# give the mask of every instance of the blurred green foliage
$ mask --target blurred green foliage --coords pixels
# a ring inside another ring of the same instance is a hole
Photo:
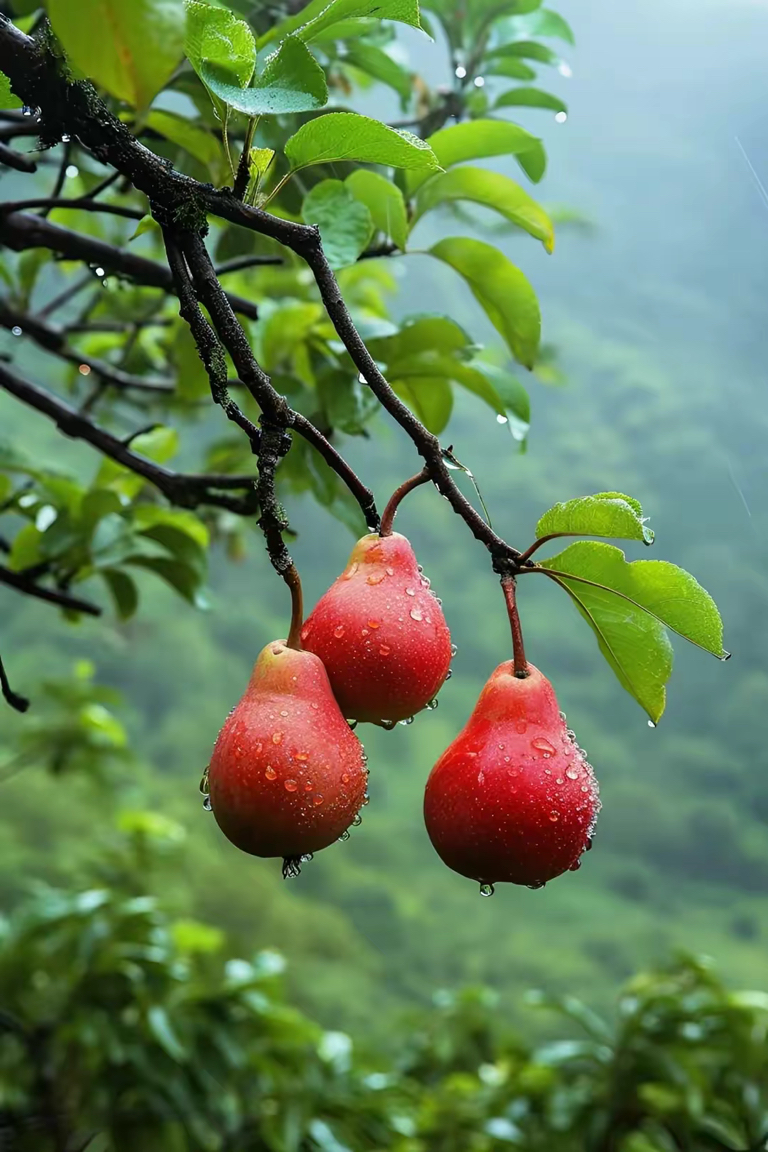
[[[282,956],[267,950],[248,960],[229,957],[221,933],[200,922],[171,918],[156,900],[141,892],[142,856],[129,836],[123,846],[126,867],[122,884],[71,891],[41,887],[0,930],[0,1137],[19,1152],[129,1152],[145,1146],[161,1152],[360,1152],[389,1149],[399,1152],[496,1152],[511,1146],[533,1152],[692,1152],[763,1148],[768,1130],[768,993],[728,991],[706,962],[689,957],[630,981],[612,1019],[606,1021],[572,997],[555,1000],[531,992],[529,1001],[554,1013],[556,1038],[534,1047],[510,1030],[496,995],[480,988],[435,994],[433,1007],[403,1022],[395,1033],[396,1057],[356,1046],[346,1032],[325,1030],[285,1002],[281,978]],[[146,832],[155,840],[175,835],[150,824]]]

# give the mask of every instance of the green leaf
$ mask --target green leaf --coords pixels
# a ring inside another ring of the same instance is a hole
[[[179,439],[178,432],[174,429],[162,426],[158,426],[150,431],[143,433],[132,440],[131,449],[138,454],[142,455],[158,463],[165,463],[177,453],[179,445]]]
[[[517,87],[503,94],[495,101],[494,108],[499,108],[515,106],[541,108],[551,110],[557,113],[567,113],[567,105],[563,100],[556,96],[533,87]]]
[[[355,198],[368,208],[376,230],[390,237],[397,246],[404,250],[406,246],[408,231],[407,213],[402,193],[398,187],[379,173],[360,168],[355,171],[346,179],[345,184]]]
[[[107,585],[114,601],[116,611],[120,619],[127,620],[135,614],[138,606],[138,589],[133,579],[122,570],[114,568],[100,570],[100,574]]]
[[[313,187],[303,201],[302,214],[305,223],[319,225],[324,251],[332,268],[341,268],[355,262],[362,251],[366,248],[374,230],[371,214],[366,205],[357,200],[342,181],[329,179],[322,181]]]
[[[417,376],[399,379],[393,377],[390,381],[393,388],[430,432],[436,435],[443,431],[449,420],[453,406],[453,393],[450,385],[444,377]]]
[[[112,95],[140,109],[148,107],[154,97],[165,85],[184,54],[185,9],[183,0],[76,0],[48,0],[47,10],[53,29],[69,59],[85,74]]]
[[[541,322],[538,300],[527,278],[497,249],[483,242],[464,237],[444,239],[429,250],[430,254],[453,267],[466,281],[493,324],[505,339],[514,356],[528,368],[533,368],[539,343]]]
[[[192,511],[167,508],[159,505],[143,504],[134,509],[133,522],[137,530],[146,532],[159,526],[171,528],[193,541],[197,549],[205,551],[210,543],[210,536],[207,526]]]
[[[208,375],[198,353],[196,345],[186,322],[180,321],[175,324],[175,330],[170,351],[177,375],[177,394],[180,399],[192,403],[208,395],[210,391],[210,383]]]
[[[186,29],[185,52],[195,71],[199,74],[203,64],[215,65],[219,70],[219,79],[226,77],[229,82],[239,87],[245,87],[250,81],[256,63],[256,47],[253,33],[246,22],[237,18],[226,9],[194,0],[187,0],[186,8],[187,20]]]
[[[446,354],[471,348],[472,341],[465,331],[451,318],[439,315],[421,315],[405,319],[398,332],[392,335],[373,339],[368,341],[369,350],[375,359],[383,360],[387,364],[413,356],[426,351],[436,351]]]
[[[258,343],[258,358],[267,372],[273,372],[280,367],[291,362],[297,348],[305,342],[322,317],[323,313],[322,305],[316,302],[293,300],[289,299],[266,309],[262,307],[260,319],[256,331]]]
[[[208,88],[230,107],[251,117],[266,115],[291,114],[317,110],[328,102],[328,90],[324,71],[303,43],[297,37],[289,37],[280,45],[279,49],[266,60],[264,69],[251,87],[243,88],[229,82],[226,73],[217,63],[203,62],[200,69],[201,78]]]
[[[209,169],[214,178],[218,178],[225,166],[226,158],[220,141],[208,130],[180,115],[163,110],[152,110],[148,115],[146,121],[148,127],[184,149]]]
[[[484,68],[484,72],[488,75],[505,77],[513,79],[530,81],[536,78],[536,71],[515,57],[502,57],[491,59]]]
[[[27,523],[20,530],[14,538],[7,561],[8,567],[13,571],[18,572],[31,567],[40,562],[43,555],[43,549],[42,545],[43,533],[38,530],[33,523]]]
[[[536,527],[536,539],[553,535],[569,535],[611,537],[621,539],[638,540],[650,545],[655,537],[653,531],[646,526],[639,503],[621,494],[613,493],[600,493],[595,495],[577,498],[554,506],[540,519]]]
[[[346,53],[341,59],[344,64],[350,64],[394,90],[400,97],[403,110],[409,104],[413,91],[413,77],[385,52],[379,48],[367,43],[356,43],[348,47]]]
[[[156,1040],[167,1053],[171,1057],[181,1063],[185,1061],[188,1056],[186,1051],[173,1030],[169,1017],[164,1007],[160,1005],[153,1005],[148,1009],[147,1020],[149,1030]]]
[[[546,157],[541,140],[517,125],[501,120],[477,119],[443,128],[428,138],[427,142],[432,148],[440,166],[446,169],[469,160],[512,154],[531,180],[536,183],[542,178],[546,167]],[[427,177],[422,174],[409,173],[406,178],[408,190],[413,194]]]
[[[554,573],[595,631],[600,648],[622,684],[646,710],[654,724],[661,717],[665,703],[665,685],[672,670],[672,654],[665,626],[721,659],[728,658],[722,644],[722,622],[714,601],[689,573],[665,561],[627,561],[619,548],[599,542],[583,541],[571,545],[560,554],[540,564],[542,568]]]
[[[158,233],[159,229],[159,223],[149,214],[145,214],[138,222],[135,230],[129,238],[129,242],[136,239],[142,235],[152,232]]]
[[[428,180],[419,190],[411,223],[412,228],[422,215],[443,203],[459,200],[467,200],[481,204],[496,211],[505,218],[542,242],[547,252],[552,253],[554,246],[554,228],[546,212],[514,181],[502,174],[486,169],[464,166],[437,175]]]
[[[393,129],[378,121],[355,113],[332,112],[305,123],[287,142],[284,150],[293,171],[312,165],[348,160],[400,168],[433,171],[440,167],[430,145],[410,133]]]
[[[312,0],[295,15],[268,30],[259,40],[259,48],[277,38],[282,38],[295,31],[300,38],[308,42],[334,25],[352,19],[362,19],[373,16],[381,20],[392,20],[420,29],[420,22],[418,0],[329,0]]]
[[[207,606],[207,602],[201,591],[201,578],[200,573],[196,568],[181,561],[161,556],[146,556],[136,555],[129,558],[126,562],[134,566],[141,567],[153,572],[159,576],[191,603],[196,606],[202,608]]]
[[[550,48],[534,41],[521,40],[508,43],[492,49],[486,53],[486,59],[491,60],[511,58],[519,58],[530,59],[547,64],[556,64],[559,58]]]
[[[11,90],[10,80],[4,73],[0,72],[0,109],[16,109],[22,107],[22,102],[19,98],[15,96]]]
[[[541,9],[526,16],[515,20],[515,25],[524,35],[554,38],[558,38],[570,44],[575,44],[575,37],[569,24],[559,13],[546,9]]]

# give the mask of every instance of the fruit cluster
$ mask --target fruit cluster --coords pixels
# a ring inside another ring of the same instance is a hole
[[[315,852],[348,835],[368,800],[366,755],[352,728],[362,720],[390,728],[430,706],[448,676],[454,650],[443,611],[406,538],[393,532],[386,514],[381,533],[364,536],[353,549],[347,566],[302,625],[301,597],[294,581],[294,613],[289,639],[268,644],[259,656],[244,695],[223,724],[201,787],[222,832],[240,849],[255,856],[283,858],[283,875],[292,875]],[[500,664],[488,681],[466,726],[437,762],[426,784],[424,815],[428,834],[441,859],[453,870],[480,883],[483,895],[491,895],[496,882],[509,882],[537,888],[563,872],[579,868],[581,854],[588,849],[600,804],[593,771],[566,725],[549,680],[526,662],[521,639],[515,641],[515,660]],[[505,589],[514,633],[520,630],[509,579]]]

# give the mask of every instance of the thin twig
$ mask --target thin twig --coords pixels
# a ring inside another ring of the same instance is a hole
[[[109,214],[133,220],[141,220],[146,214],[139,209],[108,203],[102,203],[87,197],[76,199],[62,198],[53,194],[50,198],[41,197],[15,201],[8,201],[0,204],[0,211],[4,214],[41,207],[45,209],[41,216],[46,216],[53,208],[77,210],[96,213]]]
[[[118,388],[160,393],[172,393],[174,389],[173,380],[136,376],[106,362],[68,347],[64,333],[39,318],[15,309],[4,299],[0,297],[0,324],[17,335],[26,336],[33,340],[39,347],[65,361],[77,366],[83,376],[94,374],[107,383]]]
[[[0,687],[3,697],[10,706],[17,711],[23,713],[28,710],[30,704],[30,700],[13,691],[9,682],[3,663],[2,658],[0,658]]]
[[[55,589],[51,589],[25,579],[24,572],[16,572],[0,565],[0,583],[23,593],[31,597],[42,600],[68,610],[94,616],[101,616],[101,610],[98,606]]]
[[[253,477],[204,474],[199,475],[174,472],[133,452],[119,439],[104,429],[99,427],[57,397],[12,372],[4,365],[0,364],[0,388],[53,420],[64,435],[86,441],[103,454],[150,482],[161,491],[171,503],[188,508],[209,505],[221,507],[244,514],[252,514],[254,510],[252,499],[225,496],[222,490],[250,489],[253,485]]]
[[[516,599],[516,582],[514,576],[504,576],[501,580],[501,584],[505,597],[512,635],[514,672],[516,677],[522,679],[527,678],[530,674],[525,652],[521,624]]]

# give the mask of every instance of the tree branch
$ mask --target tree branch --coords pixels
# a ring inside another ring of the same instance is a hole
[[[37,171],[37,165],[35,161],[30,159],[0,141],[0,163],[18,171],[31,174]]]
[[[101,610],[98,606],[70,595],[59,590],[47,588],[34,582],[25,577],[24,572],[15,572],[0,565],[0,583],[32,597],[53,604],[62,608],[93,616],[101,616]]]
[[[17,252],[32,248],[43,247],[55,252],[66,259],[86,262],[92,266],[103,267],[105,272],[123,276],[138,284],[161,289],[167,293],[173,293],[174,289],[172,275],[167,267],[93,237],[84,235],[52,223],[36,215],[20,213],[0,214],[0,241]],[[256,307],[244,298],[232,295],[229,300],[236,311],[254,320],[259,316]],[[3,26],[0,22],[0,43],[2,42]]]
[[[30,702],[28,698],[24,697],[13,691],[10,684],[1,657],[0,659],[0,689],[5,700],[15,710],[23,713],[28,710]]]
[[[89,369],[82,375],[89,375],[91,371],[105,382],[118,388],[170,394],[175,390],[171,380],[137,376],[126,372],[106,362],[69,348],[63,331],[34,316],[13,308],[7,301],[0,297],[0,324],[17,335],[28,336],[40,347],[65,361]]]
[[[3,214],[35,208],[43,208],[49,211],[57,208],[109,214],[137,221],[142,219],[146,213],[140,210],[125,206],[99,202],[87,197],[73,199],[56,196],[52,196],[48,198],[42,197],[16,201],[8,201],[0,204],[0,210]]]
[[[43,108],[48,135],[73,134],[97,159],[120,170],[153,203],[161,205],[166,217],[181,227],[200,232],[205,231],[207,211],[276,240],[299,255],[311,268],[327,311],[356,368],[384,408],[408,434],[428,468],[433,483],[492,555],[494,568],[501,576],[518,571],[519,552],[495,533],[457,487],[447,467],[440,444],[390,388],[354,326],[320,242],[318,228],[284,220],[238,201],[229,189],[216,190],[179,173],[135,139],[124,125],[108,112],[90,83],[68,81],[51,52],[8,22],[0,22],[0,68],[9,76],[13,90],[23,101]],[[199,295],[211,314],[214,326],[234,360],[239,375],[255,394],[260,390],[269,403],[264,415],[284,424],[288,413],[284,399],[277,410],[263,383],[270,384],[253,359],[245,334],[226,315],[213,269],[206,270],[198,247],[184,249]],[[200,267],[191,267],[195,257]]]
[[[52,419],[63,434],[72,438],[86,441],[106,456],[146,479],[161,491],[172,504],[188,508],[195,508],[201,505],[217,506],[243,514],[252,514],[255,510],[252,495],[241,498],[227,497],[221,490],[252,489],[254,478],[245,476],[201,475],[176,473],[133,452],[124,442],[98,426],[54,395],[23,379],[8,369],[6,365],[0,364],[0,387],[26,404]]]

